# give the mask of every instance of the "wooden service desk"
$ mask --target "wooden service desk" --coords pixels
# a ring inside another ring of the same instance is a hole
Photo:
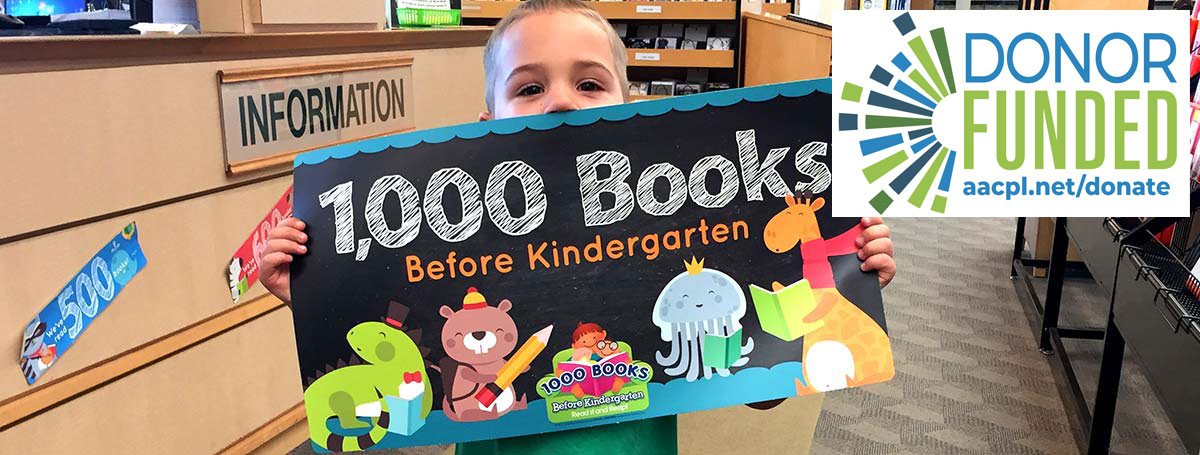
[[[824,77],[830,76],[831,48],[831,30],[761,14],[743,13],[745,61],[744,86],[750,86]]]
[[[484,108],[483,47],[492,29],[481,26],[438,30],[148,37],[0,38],[0,131],[0,193],[6,196],[0,219],[0,328],[0,352],[8,353],[0,367],[0,452],[52,454],[110,453],[213,454],[283,452],[299,444],[306,434],[293,326],[288,308],[255,283],[233,304],[227,273],[230,259],[292,183],[290,158],[238,173],[227,169],[225,133],[221,111],[222,82],[268,79],[261,92],[295,91],[295,84],[379,62],[403,69],[405,129],[423,129],[472,122]],[[35,384],[27,386],[18,366],[22,329],[115,234],[134,221],[148,263]],[[278,143],[291,147],[288,120],[278,121]],[[349,77],[335,86],[367,86],[380,78],[352,85]]]

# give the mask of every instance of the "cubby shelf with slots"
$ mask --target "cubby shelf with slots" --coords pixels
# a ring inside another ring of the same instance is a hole
[[[692,1],[589,1],[588,5],[610,20],[658,20],[671,21],[694,20],[737,20],[737,2],[731,1],[710,2]],[[503,0],[492,1],[486,0],[462,0],[463,18],[500,19],[522,2]]]

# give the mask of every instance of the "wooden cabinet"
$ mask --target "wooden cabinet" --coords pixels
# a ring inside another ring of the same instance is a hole
[[[786,16],[792,12],[792,3],[764,3],[762,6],[762,12],[782,16]]]
[[[642,1],[589,1],[588,5],[606,18],[612,20],[625,20],[636,19],[681,21],[686,20],[730,20],[736,16],[737,4],[732,1],[710,2]],[[463,18],[496,19],[502,18],[522,2],[514,0],[463,0]]]
[[[744,86],[750,86],[826,77],[830,75],[831,50],[832,42],[830,29],[752,13],[743,13],[745,31],[743,47],[745,51],[745,67]]]
[[[382,2],[377,0],[342,0],[335,2],[316,0],[196,0],[197,12],[201,30],[205,33],[250,33],[316,31],[351,31],[378,30],[384,28],[386,17]]]

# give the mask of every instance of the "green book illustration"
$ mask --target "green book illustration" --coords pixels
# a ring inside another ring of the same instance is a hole
[[[726,369],[731,368],[736,361],[741,357],[742,339],[742,329],[738,329],[736,332],[728,336],[724,336],[705,334],[702,350],[702,361],[705,366],[715,368]]]
[[[803,322],[803,318],[815,308],[816,301],[808,280],[801,280],[776,291],[769,291],[753,284],[749,285],[753,303],[761,325],[764,331],[786,341],[794,341],[806,333],[811,331],[811,324]]]

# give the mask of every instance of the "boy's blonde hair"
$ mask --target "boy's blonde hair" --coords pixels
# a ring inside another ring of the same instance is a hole
[[[575,12],[600,24],[608,36],[616,68],[618,82],[624,100],[629,101],[629,89],[626,71],[627,63],[627,56],[624,43],[607,20],[581,0],[525,0],[501,20],[495,27],[486,45],[484,52],[484,63],[486,88],[485,93],[486,102],[489,112],[495,112],[494,103],[495,98],[494,85],[499,62],[498,49],[500,40],[510,27],[522,19],[541,12],[564,11]]]

